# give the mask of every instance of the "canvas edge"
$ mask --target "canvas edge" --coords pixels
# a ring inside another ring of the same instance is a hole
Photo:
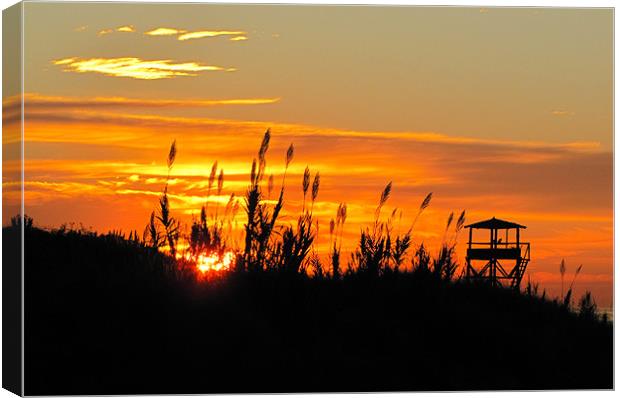
[[[5,221],[16,215],[16,209],[21,219],[22,234],[8,234],[3,231],[2,238],[2,351],[2,388],[20,396],[24,394],[23,381],[23,269],[22,265],[23,253],[23,144],[23,104],[14,111],[13,122],[4,123],[7,112],[3,112],[3,182],[12,180],[16,183],[20,198],[18,204],[8,202],[6,188],[2,193],[3,197],[2,212]],[[6,111],[5,101],[8,97],[21,96],[23,86],[22,43],[23,3],[21,2],[3,10],[2,15],[3,92],[3,110]],[[6,167],[9,161],[19,165],[17,170]],[[14,124],[9,133],[7,124]],[[5,143],[13,138],[13,145]],[[7,135],[15,135],[7,139]]]

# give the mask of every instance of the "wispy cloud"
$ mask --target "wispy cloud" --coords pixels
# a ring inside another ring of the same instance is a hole
[[[150,99],[119,97],[84,97],[62,96],[51,96],[32,93],[27,93],[23,96],[24,106],[30,111],[37,111],[52,110],[60,108],[80,110],[79,109],[121,108],[125,109],[132,108],[197,108],[206,107],[244,105],[255,105],[272,104],[280,101],[280,97],[260,98],[205,99]],[[3,108],[5,112],[19,111],[21,108],[21,96],[12,96],[3,100]]]
[[[135,32],[135,30],[133,26],[131,25],[126,25],[117,28],[116,31],[121,32]]]
[[[244,35],[247,33],[243,31],[212,31],[207,30],[203,31],[199,31],[189,32],[179,35],[178,40],[183,41],[187,40],[205,38],[221,36],[235,36]]]
[[[157,28],[150,31],[145,32],[146,35],[155,36],[168,36],[181,34],[185,32],[185,31],[173,28],[159,27],[161,28]]]
[[[145,34],[151,36],[177,36],[178,41],[183,41],[195,39],[208,38],[222,36],[235,36],[230,40],[236,41],[247,40],[247,32],[238,30],[211,30],[189,31],[181,29],[164,27],[161,27],[145,32]]]
[[[258,131],[276,126],[288,136],[293,137],[354,139],[365,140],[389,140],[393,142],[444,145],[452,144],[467,147],[489,147],[506,148],[506,150],[528,150],[527,155],[513,153],[497,155],[492,152],[487,152],[485,157],[475,157],[476,161],[486,163],[499,161],[524,164],[535,163],[552,159],[555,151],[567,151],[585,153],[600,150],[600,143],[593,141],[583,141],[556,143],[533,141],[514,141],[458,136],[452,136],[434,132],[410,132],[360,131],[326,128],[298,124],[201,118],[105,112],[95,109],[81,111],[77,105],[73,112],[39,112],[26,105],[26,117],[32,122],[62,123],[69,125],[91,123],[105,125],[139,126],[166,130],[173,129],[193,130],[197,131],[215,129],[224,132],[253,135]],[[531,151],[549,150],[551,153],[540,153]],[[152,104],[158,104],[157,99]],[[168,101],[162,100],[162,105]],[[178,101],[179,106],[183,103]]]
[[[130,33],[135,32],[135,28],[131,25],[124,25],[119,27],[112,29],[114,28],[109,28],[103,29],[98,32],[98,35],[101,36],[109,34],[115,32],[121,32]],[[84,29],[79,29],[81,30],[85,30],[85,26]]]
[[[149,80],[172,78],[179,76],[197,76],[200,72],[213,71],[233,71],[237,69],[210,65],[201,64],[196,62],[178,62],[170,60],[145,60],[135,57],[111,58],[93,58],[87,59],[74,57],[54,60],[52,64],[64,66],[64,71],[70,72],[85,73],[89,72],[100,73],[109,76]]]

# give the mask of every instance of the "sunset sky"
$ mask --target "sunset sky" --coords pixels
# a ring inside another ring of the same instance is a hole
[[[449,212],[466,210],[468,223],[496,216],[528,226],[522,237],[532,243],[531,279],[553,294],[559,294],[559,261],[566,258],[568,281],[577,266],[585,266],[576,281],[577,293],[592,289],[599,306],[611,307],[613,267],[613,216],[612,49],[613,13],[611,9],[543,9],[210,5],[188,4],[81,4],[25,3],[25,185],[26,211],[40,227],[54,227],[73,221],[102,232],[112,229],[137,230],[141,233],[163,187],[169,145],[175,138],[179,149],[170,187],[173,212],[188,224],[207,198],[206,179],[215,160],[226,176],[222,197],[210,199],[225,203],[232,192],[241,197],[248,184],[250,166],[265,130],[271,128],[273,141],[267,156],[267,172],[281,178],[286,149],[293,142],[296,154],[288,174],[284,222],[291,222],[301,206],[301,176],[306,165],[322,176],[316,211],[321,225],[318,251],[326,250],[329,223],[341,201],[348,204],[344,251],[353,249],[360,227],[371,223],[381,191],[390,180],[395,185],[384,216],[396,207],[403,209],[403,225],[410,223],[426,193],[433,192],[433,201],[416,226],[413,241],[438,247]],[[17,147],[19,91],[4,92],[4,145]],[[4,178],[5,201],[17,201],[18,185]],[[5,172],[19,168],[16,160],[5,159]],[[461,263],[465,236],[459,236]]]

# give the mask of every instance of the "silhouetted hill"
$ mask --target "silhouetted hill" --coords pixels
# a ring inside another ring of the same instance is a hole
[[[25,229],[25,391],[27,395],[68,394],[267,392],[413,390],[536,389],[613,388],[612,324],[578,316],[554,302],[508,290],[438,280],[429,274],[391,273],[376,278],[361,273],[344,276],[341,280],[319,279],[276,272],[233,272],[207,283],[195,281],[189,274],[178,272],[168,257],[114,235],[102,236],[72,231],[49,232],[34,228]],[[17,228],[4,228],[3,234],[19,234]]]

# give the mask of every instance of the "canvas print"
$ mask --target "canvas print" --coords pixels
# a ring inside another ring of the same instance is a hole
[[[3,384],[18,395],[68,395],[603,389],[613,389],[613,10],[604,8],[544,8],[56,2],[24,2],[3,12]]]

